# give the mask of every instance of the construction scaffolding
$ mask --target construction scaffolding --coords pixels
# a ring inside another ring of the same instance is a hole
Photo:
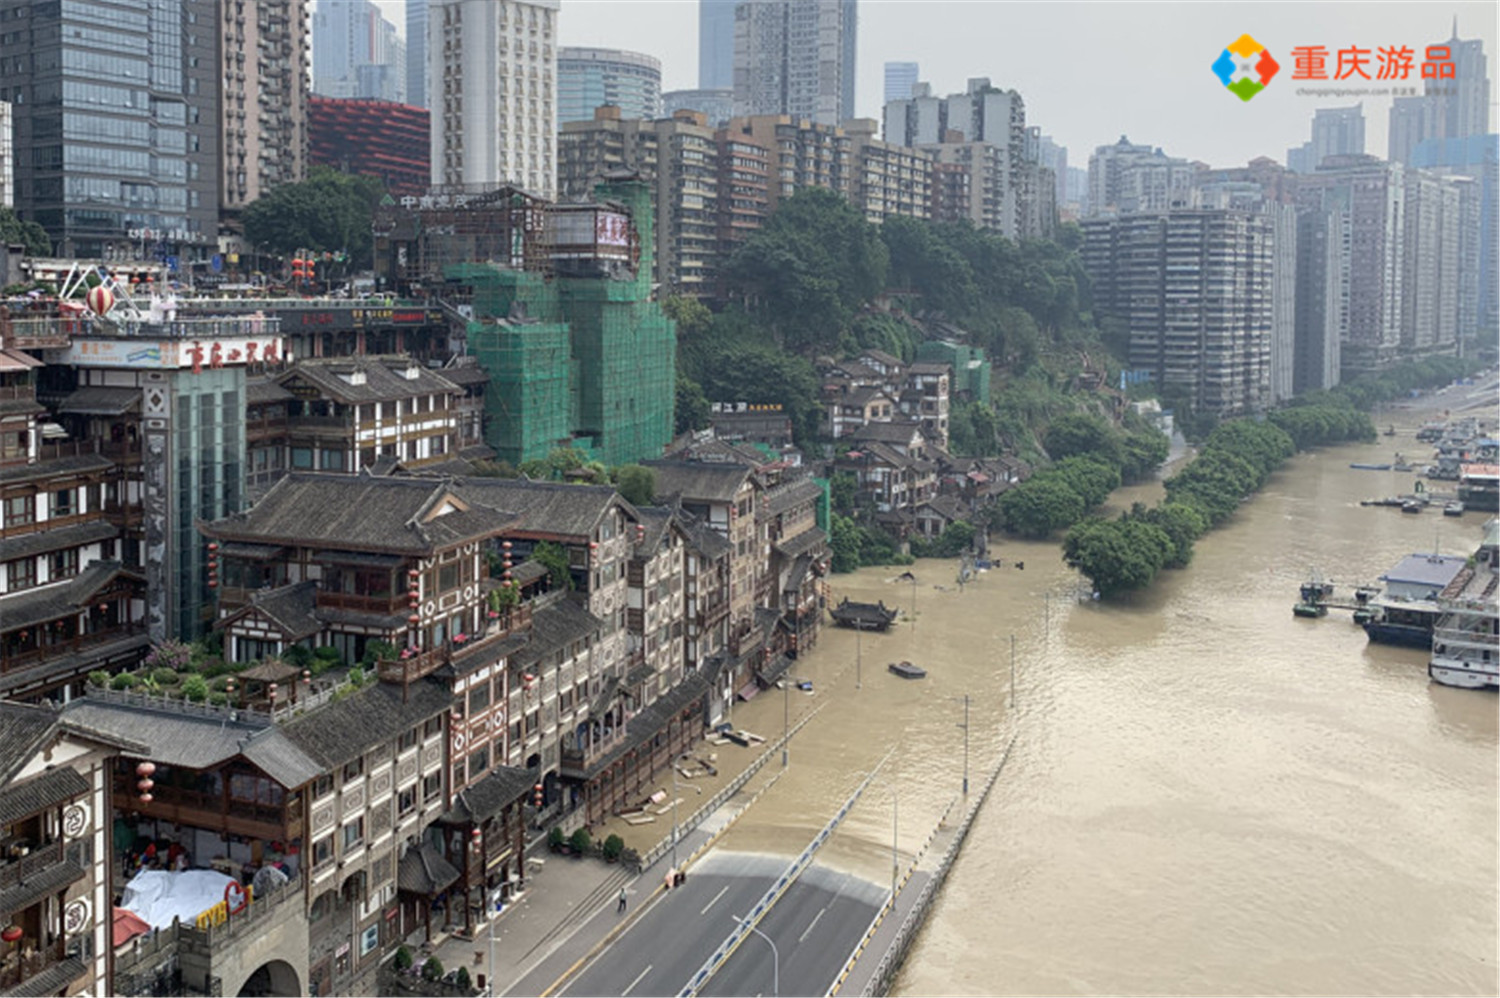
[[[385,278],[385,286],[407,296],[442,286],[447,267],[468,263],[492,263],[510,269],[546,274],[551,266],[545,235],[549,202],[516,188],[506,186],[487,190],[472,191],[460,188],[433,188],[427,195],[383,199],[374,211],[373,228],[377,276]]]

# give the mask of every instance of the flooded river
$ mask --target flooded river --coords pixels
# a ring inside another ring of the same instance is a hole
[[[1410,490],[1412,476],[1349,469],[1348,463],[1427,453],[1411,436],[1421,417],[1408,413],[1398,438],[1295,457],[1227,526],[1200,539],[1192,566],[1164,574],[1149,592],[1119,603],[1079,602],[1081,581],[1061,563],[1058,544],[997,543],[1002,565],[959,592],[953,562],[919,561],[915,588],[881,568],[833,578],[833,598],[880,599],[917,614],[883,637],[831,629],[793,671],[815,682],[816,695],[767,693],[736,709],[735,722],[770,736],[817,704],[824,708],[793,742],[789,771],[725,837],[728,848],[795,854],[886,751],[896,752],[821,858],[882,883],[913,855],[962,784],[964,695],[970,696],[968,746],[975,785],[1014,731],[1015,748],[895,986],[898,994],[1083,993],[1496,993],[1497,698],[1429,684],[1422,652],[1372,645],[1342,610],[1316,621],[1292,617],[1298,586],[1312,571],[1342,583],[1369,582],[1413,550],[1472,553],[1486,517],[1472,512],[1459,520],[1358,506],[1359,499]],[[926,681],[903,682],[884,667],[907,658],[931,670]],[[1116,493],[1116,504],[1160,497],[1154,484]],[[1016,709],[1008,708],[1014,635]]]

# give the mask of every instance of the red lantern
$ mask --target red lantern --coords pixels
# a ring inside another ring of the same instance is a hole
[[[207,586],[211,589],[216,589],[218,585],[218,581],[214,579],[210,579]]]
[[[415,625],[420,622],[420,616],[414,613],[408,616],[408,620],[410,624]]]
[[[590,541],[588,546],[591,551],[597,550],[598,546],[598,543],[594,541]]]
[[[420,571],[416,569],[409,569],[408,574],[409,578],[416,579],[420,577]]]
[[[216,542],[211,542],[207,544],[207,549],[211,552],[217,552],[219,549],[219,544]]]
[[[512,546],[512,541],[504,540],[501,545],[503,550],[507,551],[511,550]]]
[[[137,784],[139,790],[143,793],[149,793],[154,787],[154,781],[148,778],[142,778]]]
[[[144,793],[140,795],[139,800],[144,804],[149,804],[154,799],[152,793]]]
[[[312,675],[309,669],[304,669],[302,675],[303,682],[306,684],[311,684]]]
[[[2,939],[7,943],[13,943],[19,940],[24,933],[20,926],[10,925],[0,931],[0,939]]]
[[[278,689],[277,683],[273,682],[268,685],[268,697],[273,703],[277,697]]]
[[[143,761],[137,765],[136,770],[137,774],[144,777],[152,776],[156,770],[155,764],[149,761]]]

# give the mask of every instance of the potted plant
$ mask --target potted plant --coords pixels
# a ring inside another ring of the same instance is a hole
[[[610,834],[604,841],[602,847],[602,855],[606,862],[613,863],[618,861],[624,848],[624,840],[617,834]]]
[[[570,838],[570,845],[575,856],[580,858],[588,854],[592,845],[592,837],[586,828],[580,827],[573,832]]]
[[[550,850],[555,853],[561,852],[567,844],[565,835],[559,826],[554,825],[549,831],[547,837],[547,842]]]

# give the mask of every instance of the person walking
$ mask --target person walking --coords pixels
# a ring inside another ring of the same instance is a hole
[[[627,905],[627,898],[626,889],[622,886],[619,893],[617,901],[617,914],[625,912]]]

